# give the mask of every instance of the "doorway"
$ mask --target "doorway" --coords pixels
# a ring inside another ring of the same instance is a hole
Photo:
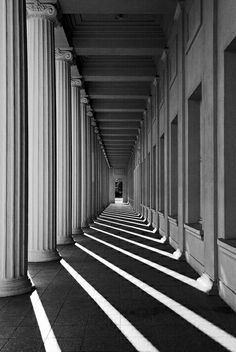
[[[122,180],[116,179],[115,182],[115,203],[123,203],[123,184]]]

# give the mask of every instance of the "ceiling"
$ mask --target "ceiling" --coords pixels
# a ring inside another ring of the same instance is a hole
[[[157,72],[157,62],[166,44],[165,31],[168,22],[173,15],[177,1],[173,0],[60,0],[63,17],[63,26],[70,46],[74,48],[77,58],[78,69],[84,80],[85,90],[89,96],[90,104],[94,112],[94,116],[97,122],[109,162],[111,167],[120,168],[125,168],[128,163],[135,143],[151,89],[151,84]]]

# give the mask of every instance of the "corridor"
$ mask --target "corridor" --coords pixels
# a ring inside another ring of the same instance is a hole
[[[88,229],[84,229],[84,235],[74,235],[75,244],[58,246],[61,258],[60,262],[42,263],[30,263],[29,274],[37,289],[33,293],[0,299],[0,352],[41,351],[51,352],[104,351],[114,352],[119,351],[161,352],[236,351],[236,315],[218,296],[207,295],[202,287],[197,281],[198,275],[186,262],[176,260],[173,248],[147,224],[143,218],[134,212],[128,204],[110,204]]]

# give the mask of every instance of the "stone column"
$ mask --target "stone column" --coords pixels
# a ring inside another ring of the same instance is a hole
[[[56,51],[56,102],[57,106],[56,121],[57,157],[57,244],[68,244],[73,243],[72,234],[72,139],[71,116],[71,78],[70,67],[73,57],[71,51],[57,48]]]
[[[95,154],[95,216],[97,217],[99,215],[98,206],[98,138],[97,140],[98,132],[99,132],[98,127],[95,127],[94,130],[95,134],[94,135],[94,144],[95,150],[94,148]]]
[[[86,105],[88,102],[84,92],[82,90],[81,99],[81,182],[82,186],[81,201],[81,226],[82,228],[87,226],[87,208],[86,204],[87,200],[87,161],[86,163],[87,149],[86,147],[87,143],[87,135],[86,114]]]
[[[87,154],[86,158],[87,166],[87,199],[86,203],[87,209],[87,222],[89,223],[91,220],[91,124],[90,119],[91,113],[91,109],[89,105],[87,105],[86,110],[86,122],[87,128],[86,126],[87,138],[87,146],[86,144],[87,150]]]
[[[1,47],[0,58],[0,94],[1,98],[0,111],[0,228],[0,297],[21,294],[28,292],[32,289],[30,281],[27,276],[27,213],[28,209],[27,196],[27,116],[27,70],[26,33],[25,2],[16,0],[2,0],[0,3],[0,43]]]
[[[29,230],[29,251],[28,255],[29,261],[34,262],[57,260],[59,256],[56,250],[56,138],[55,134],[56,130],[55,119],[56,115],[55,104],[55,77],[54,34],[54,24],[56,20],[57,11],[54,5],[37,2],[27,1],[28,24],[28,74],[29,120],[28,124],[29,128]]]
[[[71,83],[72,88],[71,89],[72,97],[71,95],[72,107],[72,234],[82,234],[81,225],[81,117],[80,94],[81,80],[77,78],[72,78]]]
[[[95,136],[94,127],[96,127],[96,123],[93,117],[91,119],[91,148],[92,166],[92,186],[91,203],[91,207],[92,211],[91,218],[94,219],[95,219],[96,211],[95,205],[96,201],[96,197],[95,192],[96,192],[95,181]]]

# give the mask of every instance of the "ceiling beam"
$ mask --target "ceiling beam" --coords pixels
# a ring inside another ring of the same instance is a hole
[[[173,13],[177,3],[177,0],[128,0],[98,0],[60,0],[60,5],[63,13],[66,14],[76,13],[87,14],[152,14],[168,14]]]
[[[114,73],[109,75],[102,75],[98,73],[99,74],[92,74],[88,72],[87,74],[83,74],[83,78],[85,81],[86,82],[149,82],[151,83],[153,81],[154,77],[154,75],[133,75],[131,76],[130,74],[124,75],[120,75],[118,74],[114,75]]]
[[[136,130],[140,127],[140,123],[138,122],[132,122],[124,123],[123,121],[119,122],[115,122],[111,121],[112,122],[99,122],[99,126],[100,130],[111,129],[117,129],[121,130],[132,129]]]
[[[89,97],[92,99],[109,99],[114,100],[118,99],[131,100],[129,99],[138,100],[146,100],[148,97],[148,95],[115,95],[110,94],[105,95],[99,94],[93,94],[89,93]]]
[[[119,135],[121,136],[117,135],[113,136],[106,135],[102,138],[105,144],[108,141],[120,141],[118,142],[127,141],[125,142],[130,141],[128,142],[133,141],[137,140],[135,135],[129,136]]]
[[[131,121],[141,121],[143,118],[143,113],[134,113],[130,112],[122,113],[111,113],[107,112],[109,113],[96,113],[96,119],[98,122],[115,121],[122,121],[126,122]]]

